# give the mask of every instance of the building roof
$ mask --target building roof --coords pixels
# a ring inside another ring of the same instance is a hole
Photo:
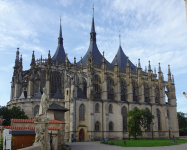
[[[52,98],[57,99],[61,99],[65,98],[61,95],[59,90],[57,88],[57,90],[55,94]]]
[[[97,46],[96,39],[95,25],[94,22],[94,17],[93,15],[92,22],[92,23],[90,35],[90,44],[88,49],[86,53],[82,59],[82,65],[85,66],[87,65],[87,57],[90,56],[90,53],[92,57],[93,55],[94,60],[94,64],[98,64],[101,65],[102,59],[103,56],[101,54]],[[106,59],[106,66],[112,67],[114,65],[111,65]],[[77,64],[78,68],[80,66],[80,62],[81,62],[80,60]]]
[[[120,44],[117,54],[115,56],[117,56],[117,61],[119,68],[124,69],[126,69],[127,57],[123,51],[121,46]],[[136,71],[136,67],[129,59],[129,64],[131,68],[131,70]],[[114,58],[111,64],[114,65],[115,65],[115,57]]]
[[[64,107],[57,104],[53,102],[51,105],[50,104],[48,110],[60,110],[65,112],[70,110],[67,109],[65,108]]]
[[[37,122],[33,119],[12,119],[10,120],[14,123],[32,123]],[[50,120],[51,125],[52,124],[54,123],[61,124],[66,124],[64,122],[56,120]]]
[[[33,98],[41,98],[42,95],[40,89],[39,89],[37,93]]]
[[[27,91],[23,90],[25,91],[22,91],[21,96],[20,95],[19,99],[23,99],[27,98]]]
[[[8,129],[12,129],[23,130],[24,129],[35,130],[35,127],[31,127],[19,126],[4,126],[4,128]],[[60,130],[58,128],[54,127],[48,127],[48,130]]]
[[[65,52],[63,45],[63,39],[62,35],[61,22],[60,23],[60,27],[58,41],[58,45],[55,53],[53,57],[52,56],[52,60],[58,60],[60,62],[65,62],[66,55]],[[67,58],[68,62],[69,62],[69,61]]]

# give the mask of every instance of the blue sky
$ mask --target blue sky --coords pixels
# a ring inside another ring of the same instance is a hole
[[[119,30],[121,34],[121,44],[125,53],[135,65],[138,63],[139,57],[144,71],[150,59],[152,70],[156,67],[158,73],[158,63],[161,62],[161,68],[164,74],[164,79],[167,80],[167,68],[169,63],[171,67],[171,73],[174,75],[175,79],[177,102],[177,111],[181,111],[187,113],[187,101],[182,94],[182,92],[187,92],[187,33],[187,29],[185,9],[185,5],[184,0],[143,0],[139,1],[135,0],[64,0],[11,0],[0,0],[0,74],[0,105],[4,106],[10,100],[10,83],[13,73],[13,67],[15,60],[16,48],[20,47],[20,52],[23,56],[23,69],[29,69],[33,49],[35,52],[36,59],[41,57],[47,58],[48,50],[51,50],[51,55],[53,55],[57,47],[59,30],[60,14],[62,19],[62,29],[64,41],[64,48],[71,62],[75,56],[79,62],[81,56],[84,56],[89,46],[89,34],[91,29],[92,9],[93,3],[95,8],[95,26],[97,34],[97,44],[100,52],[105,52],[106,59],[111,62],[117,52],[119,44]]]

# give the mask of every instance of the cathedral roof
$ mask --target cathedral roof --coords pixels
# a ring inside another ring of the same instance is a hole
[[[42,95],[40,89],[39,89],[37,93],[33,98],[39,98],[40,99]]]
[[[23,90],[25,91],[22,91],[21,96],[17,99],[23,99],[27,98],[27,91]]]
[[[51,110],[57,110],[66,111],[70,111],[68,109],[64,108],[64,107],[57,104],[53,102],[51,105],[50,104],[48,109]]]
[[[59,90],[57,89],[56,93],[55,94],[52,98],[61,99],[65,98],[61,95]]]
[[[124,69],[126,69],[127,57],[123,51],[121,45],[119,45],[119,48],[117,54],[114,56],[117,56],[117,61],[119,68]],[[132,70],[135,71],[136,71],[136,67],[129,59],[129,64]],[[114,58],[111,64],[114,65],[115,65],[115,58]]]
[[[83,66],[87,65],[87,57],[90,56],[90,53],[92,57],[93,55],[94,60],[94,64],[98,64],[100,65],[102,61],[102,56],[97,46],[96,39],[95,25],[94,22],[94,17],[93,15],[92,22],[92,23],[90,35],[90,44],[88,50],[82,59],[82,64]],[[112,67],[114,65],[111,65],[106,59],[106,66],[108,66]],[[77,64],[78,68],[80,65],[80,60]]]
[[[63,39],[62,35],[61,22],[60,23],[60,27],[58,41],[58,46],[54,55],[52,58],[52,60],[57,60],[61,62],[63,61],[64,63],[65,61],[66,56],[65,51],[63,45]],[[69,63],[69,60],[68,61]]]

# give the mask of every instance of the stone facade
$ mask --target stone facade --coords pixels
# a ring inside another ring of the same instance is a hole
[[[22,56],[19,60],[19,50],[17,48],[15,64],[11,87],[11,98],[7,105],[10,108],[14,106],[24,110],[27,115],[31,118],[34,118],[38,110],[38,106],[40,102],[40,98],[38,93],[42,92],[43,87],[47,88],[47,92],[50,96],[50,104],[54,101],[59,105],[60,105],[70,110],[65,113],[65,141],[71,141],[72,139],[77,141],[82,140],[87,141],[102,140],[103,138],[110,139],[119,139],[128,138],[127,124],[128,120],[126,113],[136,107],[140,109],[149,109],[155,117],[152,125],[150,125],[149,131],[142,136],[146,138],[168,138],[172,136],[179,137],[179,133],[177,116],[174,77],[171,75],[170,66],[168,66],[168,81],[165,81],[159,62],[158,75],[155,69],[153,74],[150,63],[148,63],[148,69],[146,68],[143,72],[139,59],[137,68],[132,63],[124,54],[120,45],[119,49],[120,53],[118,55],[122,53],[126,63],[120,64],[116,55],[113,66],[105,58],[98,50],[96,43],[96,37],[94,19],[92,19],[92,27],[90,35],[90,47],[84,58],[77,63],[75,57],[74,63],[70,63],[67,56],[65,56],[60,52],[64,52],[61,29],[58,40],[58,47],[55,55],[51,58],[50,50],[46,59],[41,58],[36,60],[33,51],[31,62],[31,66],[29,70],[22,71]],[[59,112],[57,112],[53,119],[60,118]],[[61,56],[62,60],[56,59],[58,55]],[[97,55],[102,58],[98,60]],[[60,95],[56,93],[59,91]]]

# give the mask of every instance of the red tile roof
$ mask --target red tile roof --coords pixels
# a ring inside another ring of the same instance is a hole
[[[12,122],[17,123],[32,123],[37,122],[33,119],[11,119]],[[50,123],[65,124],[64,122],[56,120],[50,120]]]
[[[31,127],[17,126],[4,126],[4,128],[9,129],[18,129],[18,130],[22,129],[26,129],[35,130],[35,127]],[[48,127],[48,130],[58,130],[58,128],[54,127]]]

